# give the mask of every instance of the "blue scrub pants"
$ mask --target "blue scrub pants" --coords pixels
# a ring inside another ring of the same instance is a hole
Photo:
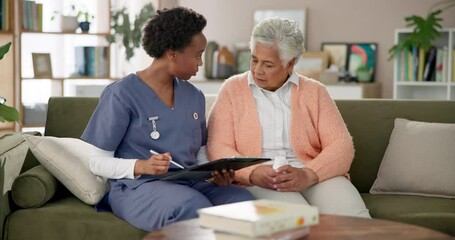
[[[114,214],[124,220],[136,227],[143,230],[148,231],[156,230],[164,226],[175,222],[198,217],[197,209],[218,205],[250,200],[254,199],[253,195],[246,189],[231,185],[225,186],[218,186],[214,184],[203,181],[177,183],[166,181],[152,181],[143,183],[136,188],[131,189],[119,181],[111,181],[111,188],[108,197],[109,204]]]

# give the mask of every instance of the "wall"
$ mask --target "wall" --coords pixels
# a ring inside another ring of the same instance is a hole
[[[230,46],[237,42],[248,42],[253,25],[252,13],[258,9],[297,9],[307,7],[306,46],[307,50],[318,51],[322,42],[378,42],[378,53],[376,78],[382,85],[382,98],[392,98],[393,90],[393,64],[388,60],[388,49],[394,44],[394,29],[405,27],[404,17],[413,14],[423,16],[427,13],[431,5],[441,0],[344,0],[340,1],[326,0],[311,1],[307,0],[196,0],[160,1],[160,7],[169,7],[176,4],[189,7],[202,14],[207,18],[208,24],[204,32],[208,40],[215,40],[219,43]],[[455,27],[455,6],[442,14],[443,20],[442,27]],[[196,78],[202,78],[202,68]]]

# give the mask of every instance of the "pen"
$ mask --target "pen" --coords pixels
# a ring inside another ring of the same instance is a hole
[[[184,169],[186,168],[176,162],[172,160],[172,157],[170,161],[170,162],[176,166],[182,169]],[[159,153],[151,149],[150,148],[150,153],[155,154],[159,154]]]

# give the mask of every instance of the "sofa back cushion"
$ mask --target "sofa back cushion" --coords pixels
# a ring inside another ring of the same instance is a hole
[[[431,101],[409,100],[371,99],[364,99],[362,100],[337,100],[336,103],[342,115],[353,138],[355,149],[355,155],[350,172],[352,182],[361,193],[368,193],[377,175],[379,167],[388,144],[394,125],[395,118],[403,118],[416,121],[450,123],[455,123],[455,101]]]
[[[64,137],[80,138],[90,118],[98,103],[99,98],[83,97],[51,97],[49,100],[46,125],[45,128],[45,136]],[[206,97],[206,118],[215,100],[217,95],[213,94],[208,94]]]
[[[44,135],[46,136],[63,137],[80,138],[90,118],[98,103],[99,98],[81,97],[50,97],[48,105],[48,109]]]
[[[370,191],[373,194],[384,194],[415,195],[439,197],[452,198],[455,200],[455,176],[454,172],[455,168],[455,150],[454,146],[455,140],[455,124],[413,121],[397,118],[386,150],[383,158],[375,181]]]
[[[394,124],[395,118],[403,118],[416,121],[436,122],[445,123],[455,123],[455,101],[432,101],[410,100],[370,99],[364,99],[360,100],[337,100],[335,101],[342,115],[353,138],[354,144],[356,150],[354,160],[352,164],[350,172],[352,181],[359,191],[363,193],[368,193],[377,175],[379,167],[389,140]],[[49,101],[45,135],[47,136],[80,138],[98,102],[98,98],[74,97],[52,97]],[[206,104],[207,114],[217,95],[211,95],[206,97]]]

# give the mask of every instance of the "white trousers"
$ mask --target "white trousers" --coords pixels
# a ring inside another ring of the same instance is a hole
[[[318,207],[320,214],[327,214],[371,218],[369,211],[366,207],[359,193],[350,181],[343,176],[338,176],[314,185],[311,187],[301,192],[280,192],[273,190],[262,188],[257,186],[247,187],[248,190],[258,199],[266,199],[277,200],[295,203],[303,203]]]

